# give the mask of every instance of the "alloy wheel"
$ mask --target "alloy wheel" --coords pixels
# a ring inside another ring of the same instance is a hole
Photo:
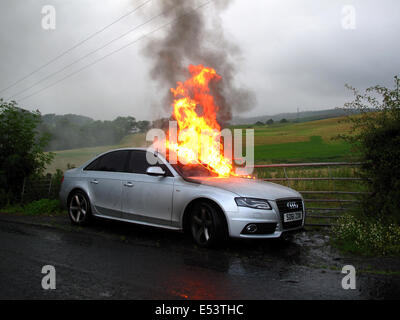
[[[75,194],[71,199],[69,208],[69,212],[70,216],[73,221],[74,222],[79,224],[80,223],[85,220],[85,218],[88,212],[88,204],[86,198],[81,194]]]
[[[215,231],[212,214],[206,206],[203,205],[198,208],[200,209],[195,211],[192,216],[192,225],[191,223],[192,233],[194,238],[198,244],[203,245],[207,244],[214,235],[214,229]]]

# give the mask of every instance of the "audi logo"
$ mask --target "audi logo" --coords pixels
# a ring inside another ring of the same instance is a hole
[[[296,202],[292,201],[288,202],[287,202],[286,206],[291,209],[297,209],[299,206]]]

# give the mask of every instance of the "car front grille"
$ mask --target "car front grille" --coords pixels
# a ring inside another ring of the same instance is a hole
[[[284,230],[299,227],[301,226],[304,218],[304,212],[303,203],[301,199],[296,198],[292,198],[290,199],[285,199],[277,200],[276,203],[278,207],[280,214],[282,225]],[[303,219],[294,221],[286,222],[284,222],[284,214],[287,213],[291,212],[295,212],[298,211],[302,211],[303,213]],[[293,205],[294,202],[295,205]],[[290,206],[291,203],[292,205]]]

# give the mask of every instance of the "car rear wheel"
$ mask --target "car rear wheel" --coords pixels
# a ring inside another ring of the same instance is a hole
[[[72,223],[76,225],[86,225],[90,220],[91,216],[91,212],[90,203],[87,197],[83,192],[79,191],[75,191],[69,198],[68,209],[69,216]]]
[[[210,247],[220,243],[226,239],[227,232],[225,226],[223,219],[220,215],[217,208],[211,203],[206,201],[201,201],[196,204],[193,209],[190,219],[190,229],[194,242],[198,245],[202,247]]]

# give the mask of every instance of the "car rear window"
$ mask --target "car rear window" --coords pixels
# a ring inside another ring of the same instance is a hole
[[[97,171],[121,172],[127,172],[127,162],[129,154],[129,150],[123,150],[119,151],[116,151],[108,153],[98,158],[88,165],[84,170]]]

